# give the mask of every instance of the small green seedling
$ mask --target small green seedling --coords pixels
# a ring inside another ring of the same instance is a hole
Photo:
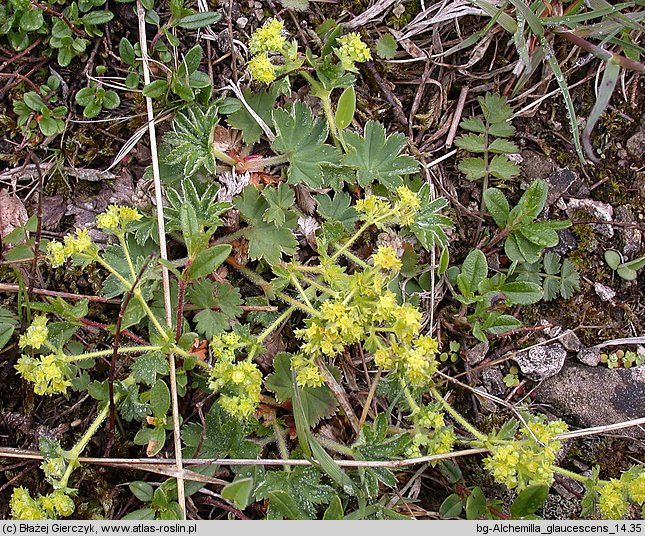
[[[65,129],[65,123],[64,119],[67,114],[68,110],[65,106],[57,106],[52,108],[46,103],[53,104],[58,100],[55,93],[60,86],[60,80],[55,76],[50,76],[46,84],[39,88],[39,92],[33,91],[26,92],[20,100],[14,101],[13,106],[14,111],[18,116],[17,125],[25,130],[25,138],[30,139],[38,128],[44,136],[55,136],[62,133]]]
[[[637,276],[637,271],[645,265],[645,255],[631,261],[623,262],[623,258],[619,251],[610,249],[610,250],[605,251],[604,256],[605,260],[609,267],[613,270],[623,279],[629,281],[635,280]]]
[[[120,102],[120,98],[116,92],[111,90],[107,90],[102,87],[100,83],[92,82],[89,86],[82,89],[76,94],[75,99],[76,103],[83,107],[83,116],[88,119],[96,118],[101,113],[103,109],[112,110],[119,106]]]

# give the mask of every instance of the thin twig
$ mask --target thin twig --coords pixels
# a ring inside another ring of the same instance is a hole
[[[37,268],[42,231],[43,200],[44,176],[40,166],[40,160],[32,151],[29,156],[29,159],[35,164],[38,175],[38,195],[37,218],[37,225],[36,234],[34,242],[34,255],[32,261],[31,269],[29,275],[27,295],[31,301],[32,295]]]
[[[113,351],[110,365],[108,383],[109,405],[110,410],[108,432],[105,450],[105,456],[108,457],[114,442],[115,416],[116,410],[114,396],[114,382],[116,375],[116,369],[120,339],[122,322],[128,305],[133,296],[136,288],[140,282],[152,258],[150,256],[143,264],[131,287],[125,294],[122,305],[119,312],[115,328],[115,332],[112,346]]]
[[[162,192],[156,137],[156,132],[152,99],[149,97],[145,97],[148,120],[148,126],[155,193],[160,254],[161,259],[168,260],[165,232]],[[180,420],[177,390],[175,359],[174,355],[169,355],[169,379],[172,409],[175,464],[179,475],[177,479],[177,490],[178,502],[182,510],[183,519],[186,519],[186,506],[184,481],[181,475],[183,470],[181,445]],[[140,0],[137,0],[137,11],[139,27],[139,37],[142,59],[144,82],[146,86],[150,84],[149,55],[148,55],[145,16],[145,12]],[[169,275],[169,271],[166,266],[162,266],[162,284],[164,299],[166,325],[172,326],[172,310]]]

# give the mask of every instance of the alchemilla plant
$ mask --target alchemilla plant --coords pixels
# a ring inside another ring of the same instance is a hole
[[[10,502],[13,519],[63,518],[73,515],[80,499],[75,474],[82,467],[78,459],[102,426],[111,434],[134,434],[128,439],[154,457],[169,446],[168,432],[173,430],[171,366],[179,399],[199,391],[213,401],[208,411],[181,423],[181,438],[187,458],[251,459],[278,455],[286,468],[234,466],[232,482],[222,488],[220,496],[237,512],[263,500],[268,519],[336,519],[401,518],[382,493],[397,486],[394,469],[364,462],[419,459],[438,466],[456,482],[462,477],[458,465],[445,461],[462,448],[486,449],[481,463],[492,479],[519,493],[510,512],[517,518],[532,515],[544,501],[557,473],[585,484],[584,516],[624,517],[630,504],[645,503],[645,469],[634,467],[615,480],[580,475],[558,466],[558,456],[568,432],[565,422],[526,412],[485,433],[469,420],[446,387],[446,364],[440,358],[442,351],[417,296],[405,291],[408,280],[421,277],[416,261],[435,251],[440,262],[429,269],[452,284],[474,338],[484,341],[520,326],[509,307],[530,304],[559,292],[570,296],[578,282],[571,270],[543,253],[558,241],[556,231],[570,224],[540,219],[547,193],[543,180],[532,183],[513,209],[500,189],[488,188],[482,200],[500,230],[488,244],[502,243],[513,265],[490,274],[485,252],[475,248],[460,267],[448,267],[449,218],[441,213],[449,204],[420,179],[420,163],[405,152],[406,138],[375,121],[353,129],[356,108],[355,75],[372,54],[357,32],[343,35],[342,27],[329,23],[319,28],[320,51],[299,51],[279,20],[270,20],[250,37],[248,68],[256,88],[198,106],[195,102],[178,112],[160,150],[166,204],[164,211],[166,230],[182,247],[173,260],[158,259],[153,217],[135,208],[112,204],[96,218],[95,229],[83,228],[45,246],[46,260],[52,269],[70,266],[104,273],[103,297],[121,299],[120,312],[106,329],[113,341],[108,349],[87,350],[73,338],[90,315],[87,300],[72,305],[60,298],[30,306],[38,312],[18,342],[21,355],[14,368],[40,397],[87,391],[97,403],[97,416],[71,448],[45,436],[41,437],[42,471],[50,489],[45,495],[16,486]],[[511,153],[506,103],[490,95],[483,99],[485,117],[467,122],[461,147],[484,156],[468,164],[472,178],[510,179],[516,172],[504,154]],[[159,485],[131,481],[129,488],[142,505],[128,519],[175,519],[183,516],[174,479]],[[346,393],[340,370],[358,354],[373,379],[359,419]],[[468,511],[495,516],[480,488],[449,496],[440,511],[458,515],[465,500]],[[355,434],[344,443],[314,434],[317,423],[335,415],[349,422]],[[281,98],[303,82],[320,107]],[[162,268],[171,274],[172,322],[163,313]],[[196,493],[218,466],[201,466],[198,485],[187,487],[186,494]],[[356,461],[356,467],[341,467],[328,452]],[[304,210],[296,200],[304,191],[316,209]],[[310,467],[288,467],[289,458],[309,459]],[[109,238],[107,246],[98,245],[96,230]],[[277,353],[273,339],[279,336],[284,343]]]

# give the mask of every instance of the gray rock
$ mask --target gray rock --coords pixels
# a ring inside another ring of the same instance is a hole
[[[633,158],[637,159],[641,159],[645,153],[645,115],[641,117],[640,126],[640,130],[635,134],[628,139],[626,143],[626,147],[627,151]]]
[[[560,257],[566,257],[569,252],[577,248],[578,244],[577,240],[573,234],[569,229],[562,229],[558,231],[559,241],[557,245],[553,247],[545,249],[548,252],[552,252],[556,254]]]
[[[530,180],[539,179],[545,179],[557,170],[557,166],[554,162],[542,154],[528,150],[523,150],[521,154],[523,158],[522,166],[523,176]]]
[[[549,185],[549,190],[547,198],[546,205],[549,206],[552,204],[564,194],[566,194],[578,178],[576,174],[567,168],[562,168],[548,176],[546,180]]]
[[[582,346],[581,342],[577,335],[571,330],[565,330],[559,337],[559,342],[563,345],[565,349],[572,352],[576,352],[580,350]]]
[[[628,225],[619,227],[618,232],[620,237],[622,252],[626,258],[631,259],[639,253],[641,248],[642,234],[640,230],[635,226]],[[627,206],[620,206],[616,208],[615,213],[616,220],[622,222],[630,224],[635,224],[636,222],[631,209]]]
[[[546,345],[542,345],[531,348],[526,351],[518,353],[514,358],[523,374],[533,380],[540,381],[555,375],[562,369],[567,353],[562,344],[556,342]]]
[[[497,367],[493,367],[484,370],[482,373],[482,383],[488,393],[495,396],[500,397],[504,395],[507,389],[504,383],[501,371]]]
[[[598,365],[600,361],[601,352],[600,348],[594,347],[580,349],[577,354],[577,359],[584,364],[589,366],[594,367]]]
[[[581,215],[587,214],[592,220],[605,221],[609,222],[613,221],[613,208],[610,204],[604,203],[590,199],[582,199],[572,198],[568,204],[566,210],[567,215],[574,220],[581,219]],[[611,238],[614,234],[612,225],[598,224],[591,224],[593,230],[606,237]]]
[[[645,366],[626,369],[610,369],[603,367],[592,368],[578,363],[568,363],[557,376],[550,378],[539,385],[535,392],[537,402],[550,405],[550,411],[574,426],[589,427],[610,425],[645,416]],[[619,433],[639,438],[645,438],[645,432],[638,427],[621,429]]]
[[[466,350],[464,356],[469,365],[475,365],[479,363],[483,360],[487,353],[490,345],[486,342],[480,342],[473,347]]]
[[[601,283],[597,282],[594,285],[594,289],[596,293],[602,301],[611,301],[615,297],[616,293],[613,289]]]

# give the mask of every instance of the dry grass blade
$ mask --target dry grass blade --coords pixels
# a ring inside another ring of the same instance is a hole
[[[156,205],[160,255],[162,260],[168,260],[165,232],[163,205],[154,116],[152,101],[150,97],[145,97],[148,117],[148,123]],[[179,413],[175,361],[174,355],[169,355],[169,379],[172,407],[173,431],[175,461],[178,473],[177,480],[177,488],[178,502],[182,510],[183,518],[186,519],[186,506],[184,480],[182,475],[183,469],[181,445],[180,414]],[[145,12],[141,2],[137,0],[137,13],[139,25],[139,36],[142,58],[144,81],[146,87],[150,82],[150,74],[148,62],[147,43],[145,24]],[[166,266],[162,266],[162,285],[164,298],[165,318],[167,326],[172,326],[172,309],[169,276],[169,272]]]

